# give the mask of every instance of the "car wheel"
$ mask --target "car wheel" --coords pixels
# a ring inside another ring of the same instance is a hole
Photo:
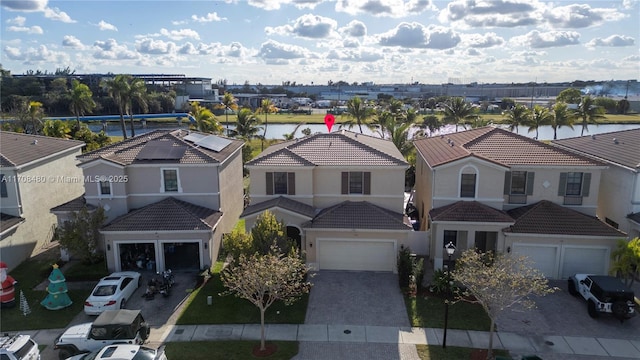
[[[597,311],[595,302],[593,300],[589,300],[588,303],[588,313],[591,318],[597,318],[599,315],[598,311]]]
[[[616,318],[620,319],[624,319],[628,312],[628,307],[625,301],[615,301],[612,305],[612,312]]]
[[[125,309],[126,304],[126,300],[124,299],[123,299],[120,304],[120,309]]]
[[[60,360],[65,360],[70,357],[74,355],[74,351],[73,353],[69,348],[61,348],[59,351],[58,355]]]
[[[575,282],[571,279],[569,279],[568,282],[568,291],[570,295],[574,296],[578,295],[578,293],[575,286]]]
[[[142,286],[143,281],[142,277],[139,277],[137,285],[138,289],[141,285]]]
[[[143,323],[139,330],[140,332],[140,336],[143,341],[147,340],[150,334],[150,328],[148,324],[147,323]]]

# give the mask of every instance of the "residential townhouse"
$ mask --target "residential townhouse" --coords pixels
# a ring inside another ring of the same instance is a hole
[[[602,175],[599,190],[597,209],[597,216],[610,225],[628,234],[629,238],[634,238],[640,236],[640,129],[628,130],[553,141],[552,144],[571,151],[594,158],[607,164],[608,168]]]
[[[100,231],[103,237],[102,247],[105,252],[109,270],[146,269],[160,271],[165,269],[180,270],[197,270],[210,266],[217,258],[223,233],[230,231],[235,225],[243,208],[242,161],[241,151],[243,142],[218,136],[183,130],[156,130],[79,156],[79,166],[86,180],[84,200],[89,207],[103,207],[108,219]],[[55,213],[62,217],[82,205],[75,201],[55,209]]]
[[[408,165],[399,151],[390,141],[343,130],[330,133],[321,133],[271,146],[245,165],[250,172],[250,187],[251,203],[240,216],[246,220],[246,228],[251,230],[259,215],[268,210],[287,225],[287,234],[296,241],[305,254],[307,261],[314,269],[396,271],[396,257],[401,246],[418,247],[422,245],[412,233],[412,229],[407,218],[403,213],[405,171]]]
[[[56,223],[56,217],[50,213],[50,209],[79,197],[83,194],[82,172],[77,166],[76,157],[80,155],[85,143],[78,141],[3,131],[0,131],[0,260],[6,262],[10,269],[15,267],[33,253],[52,241]]]
[[[598,204],[598,191],[602,175],[607,168],[606,163],[494,127],[484,127],[476,129],[422,139],[414,141],[418,154],[416,164],[415,206],[418,210],[421,229],[429,232],[430,236],[428,255],[435,268],[441,268],[447,258],[442,248],[451,241],[458,249],[454,257],[469,248],[528,256],[537,268],[550,278],[565,278],[576,272],[607,274],[610,264],[610,255],[618,239],[627,235],[595,218]]]

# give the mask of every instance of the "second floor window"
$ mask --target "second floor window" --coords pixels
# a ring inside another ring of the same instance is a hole
[[[515,171],[511,173],[511,189],[510,193],[516,195],[524,195],[526,191],[526,171]]]
[[[566,191],[565,195],[570,196],[581,196],[582,184],[582,173],[578,172],[571,172],[567,173],[566,184]]]
[[[266,194],[269,195],[279,194],[282,195],[295,195],[295,172],[266,172]]]
[[[475,198],[476,182],[476,174],[461,174],[460,193],[460,197],[471,198]]]
[[[109,182],[107,181],[102,181],[99,183],[100,195],[111,195],[111,186]]]
[[[342,194],[360,194],[367,195],[371,194],[371,172],[342,172]]]
[[[4,174],[0,174],[0,197],[4,198],[8,197],[7,184],[6,179]]]
[[[178,190],[178,177],[177,170],[175,169],[163,169],[164,191],[167,192],[177,192]]]

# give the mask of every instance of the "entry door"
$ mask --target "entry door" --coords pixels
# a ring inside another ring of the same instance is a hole
[[[475,247],[482,252],[486,252],[490,251],[495,253],[496,247],[497,236],[497,232],[475,231]]]

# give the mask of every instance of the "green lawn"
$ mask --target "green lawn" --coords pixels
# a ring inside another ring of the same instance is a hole
[[[440,346],[416,345],[417,351],[421,360],[451,360],[470,359],[473,348],[453,347],[450,346],[444,349]],[[503,350],[493,350],[494,356],[509,356],[507,351]]]
[[[257,358],[252,355],[252,350],[255,345],[259,344],[259,341],[226,341],[204,342],[171,342],[166,344],[165,351],[168,359],[208,360],[213,359],[238,360],[252,359]],[[260,358],[275,360],[288,360],[295,356],[298,352],[298,342],[276,341],[269,341],[268,344],[276,344],[278,349],[277,352],[270,356]]]
[[[260,324],[260,314],[258,308],[246,300],[238,298],[232,295],[220,296],[226,289],[222,284],[219,274],[219,262],[210,280],[202,287],[194,291],[187,301],[187,305],[177,321],[178,325],[197,324],[241,324],[245,323]],[[279,323],[300,324],[304,322],[308,300],[308,293],[291,306],[286,306],[281,302],[274,303],[265,313],[265,323]],[[213,302],[211,306],[207,305],[207,296],[213,296]]]
[[[431,297],[419,296],[415,298],[410,298],[405,295],[405,302],[411,325],[415,327],[444,328],[444,319],[445,305],[443,299],[436,297]],[[477,304],[472,304],[464,302],[458,302],[449,306],[448,328],[453,329],[488,331],[490,326],[490,320],[481,306]]]

